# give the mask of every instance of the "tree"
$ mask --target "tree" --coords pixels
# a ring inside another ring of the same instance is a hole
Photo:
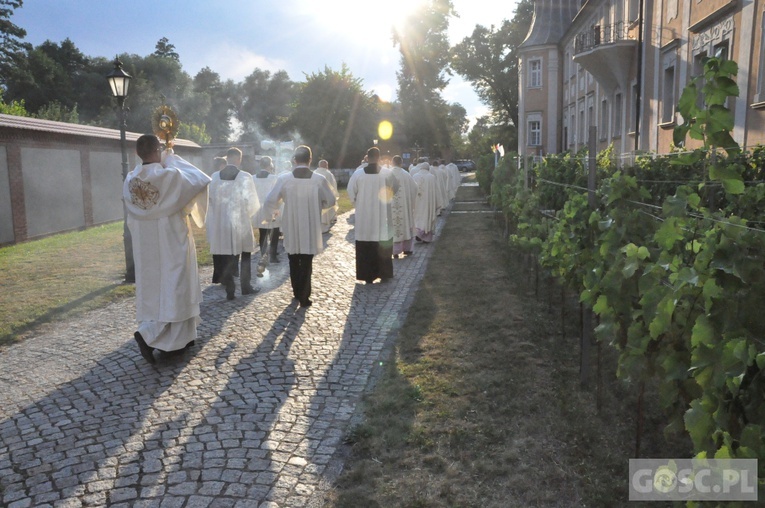
[[[290,125],[297,129],[304,141],[312,147],[316,159],[325,158],[333,167],[355,167],[371,144],[377,137],[378,103],[376,98],[363,89],[362,81],[352,75],[346,65],[339,72],[326,67],[323,72],[311,74],[300,87],[293,115],[290,120]]]
[[[289,135],[289,128],[287,122],[292,112],[292,105],[295,99],[297,90],[286,71],[280,70],[273,74],[269,71],[256,68],[242,83],[240,101],[236,106],[237,119],[242,123],[243,132],[239,140],[246,141],[259,141],[265,138],[280,139]]]
[[[504,20],[499,29],[476,26],[471,36],[464,39],[452,49],[451,67],[459,74],[472,83],[478,95],[493,111],[495,123],[517,126],[518,120],[518,56],[517,49],[527,35],[533,16],[533,0],[520,0],[516,7],[512,21]]]
[[[11,70],[22,62],[24,53],[30,49],[31,45],[22,41],[26,35],[26,31],[13,23],[10,19],[15,9],[23,6],[23,0],[0,0],[0,86],[6,86],[7,82],[7,78],[11,75]]]
[[[25,107],[23,100],[19,101],[11,101],[10,103],[6,104],[3,99],[2,94],[2,88],[0,88],[0,114],[4,114],[16,116],[26,117],[30,116]]]
[[[450,0],[429,0],[417,11],[405,20],[403,27],[394,33],[394,43],[398,45],[401,53],[401,68],[397,75],[399,85],[398,96],[402,107],[404,128],[410,141],[424,147],[426,151],[450,149],[451,142],[447,123],[449,112],[449,107],[442,97],[441,92],[448,82],[449,45],[447,31],[450,16],[454,15],[453,5]]]
[[[162,58],[169,58],[176,61],[179,61],[179,54],[175,50],[175,46],[169,42],[168,38],[162,37],[157,43],[153,55]]]

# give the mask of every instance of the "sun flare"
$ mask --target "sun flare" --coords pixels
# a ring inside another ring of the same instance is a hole
[[[310,0],[311,10],[316,11],[318,17],[331,20],[336,28],[342,30],[352,30],[356,27],[365,28],[372,26],[378,27],[380,31],[389,33],[393,29],[399,27],[409,15],[413,14],[422,4],[424,0],[387,0],[383,2],[372,2],[365,0],[326,0],[322,2],[317,2]]]

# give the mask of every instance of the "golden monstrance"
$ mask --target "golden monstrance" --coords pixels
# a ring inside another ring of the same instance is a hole
[[[159,139],[164,141],[167,148],[173,147],[173,141],[179,132],[180,123],[176,114],[169,106],[164,105],[157,108],[152,115],[152,124],[153,132]]]

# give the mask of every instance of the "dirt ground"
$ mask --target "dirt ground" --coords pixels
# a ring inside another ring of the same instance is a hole
[[[599,358],[594,347],[591,362],[593,381],[587,389],[579,385],[579,307],[574,294],[563,296],[560,288],[543,276],[538,279],[532,265],[501,236],[502,229],[477,186],[462,186],[419,291],[383,375],[366,400],[364,419],[349,436],[350,456],[343,473],[326,500],[326,507],[530,507],[534,506],[597,507],[627,506],[628,460],[635,455],[636,387],[615,379],[615,353],[604,344]],[[663,436],[664,418],[647,395],[641,450],[642,457],[687,456],[688,441],[675,435],[668,443]]]

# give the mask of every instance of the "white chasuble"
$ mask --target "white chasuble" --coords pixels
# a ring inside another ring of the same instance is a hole
[[[244,252],[253,252],[255,247],[252,225],[252,216],[258,212],[260,205],[252,175],[244,171],[239,171],[233,181],[220,179],[220,172],[215,173],[210,184],[209,195],[209,206],[206,224],[207,235],[211,254],[228,255],[238,255]]]
[[[398,182],[399,186],[398,190],[394,195],[391,207],[391,211],[393,223],[393,238],[394,242],[401,242],[411,239],[414,235],[414,210],[417,193],[417,184],[411,175],[403,169],[399,167],[393,167],[391,171]]]
[[[207,187],[210,181],[210,177],[180,157],[170,153],[166,157],[164,164],[154,163],[139,165],[127,175],[123,188],[123,198],[127,213],[127,222],[132,238],[136,275],[136,295],[137,317],[138,322],[179,323],[190,319],[193,326],[198,319],[202,294],[199,279],[195,244],[189,219],[193,220],[200,227],[204,224],[207,202]],[[177,338],[180,344],[174,344],[172,340],[148,345],[165,350],[173,350],[185,346],[193,337],[184,336]]]

